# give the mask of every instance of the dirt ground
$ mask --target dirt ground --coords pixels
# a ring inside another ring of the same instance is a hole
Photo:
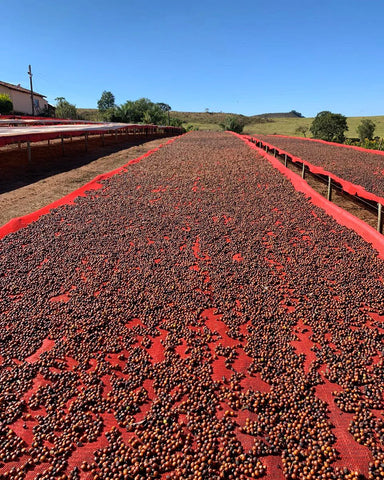
[[[88,139],[88,151],[85,151],[85,145],[84,138],[65,139],[63,148],[60,140],[50,141],[49,146],[46,142],[38,142],[32,145],[30,163],[28,159],[26,145],[22,144],[20,149],[17,145],[0,148],[0,227],[13,218],[25,215],[43,207],[84,185],[98,175],[111,171],[126,164],[130,160],[136,158],[166,142],[173,137],[163,138],[148,138],[144,139],[140,136],[132,136],[116,140],[114,135],[106,136],[104,147],[100,137],[93,137]]]

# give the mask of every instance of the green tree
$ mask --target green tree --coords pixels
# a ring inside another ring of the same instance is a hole
[[[115,107],[115,98],[111,91],[103,91],[101,97],[97,103],[98,107],[98,110],[102,113],[106,112],[107,110]]]
[[[242,133],[244,127],[244,123],[242,120],[235,116],[227,116],[224,123],[220,125],[223,130],[232,131],[238,133]]]
[[[0,114],[2,114],[6,115],[12,112],[13,108],[13,104],[10,97],[6,94],[0,94]]]
[[[165,103],[157,103],[157,104],[164,113],[166,113],[168,121],[168,125],[170,125],[170,116],[171,106]]]
[[[308,126],[303,125],[298,127],[297,127],[295,131],[296,133],[303,134],[305,138],[306,136],[306,134],[308,130]]]
[[[358,124],[357,130],[360,141],[364,141],[365,139],[372,140],[376,126],[376,125],[372,120],[368,119],[363,119],[359,125]]]
[[[181,119],[180,118],[170,117],[169,125],[171,126],[178,127],[182,127],[182,123],[183,123]]]
[[[114,107],[109,108],[103,112],[99,112],[101,113],[99,114],[102,120],[108,122],[112,122],[121,121],[118,117],[117,112],[117,108],[116,106]]]
[[[159,105],[154,103],[147,98],[141,98],[133,102],[134,117],[135,116],[137,122],[147,123],[144,118],[145,113],[148,112],[148,115],[146,116],[146,120],[152,120],[148,123],[161,124],[165,124],[165,113]]]
[[[163,108],[158,104],[156,104],[146,98],[142,98],[135,101],[128,100],[125,104],[121,105],[115,109],[113,121],[119,121],[127,123],[136,123],[165,124],[166,122],[166,114]]]
[[[155,104],[158,105],[163,112],[168,112],[172,109],[171,108],[168,104],[164,103],[160,103],[162,102]]]
[[[114,114],[112,118],[112,121],[118,121],[128,123],[136,123],[133,119],[133,102],[131,101],[127,101],[126,103],[119,106],[115,108]]]
[[[345,137],[344,133],[348,130],[347,118],[341,114],[336,114],[329,111],[323,111],[318,113],[311,125],[310,130],[312,133],[314,138],[321,139],[327,141],[342,143],[345,141]]]
[[[160,104],[152,104],[148,110],[146,111],[149,115],[150,122],[148,122],[149,123],[159,125],[165,125],[167,122],[167,115],[165,111],[158,105]],[[143,120],[144,123],[147,123],[146,121]]]
[[[55,97],[56,105],[55,109],[56,107],[55,114],[56,118],[74,119],[78,119],[78,113],[76,108],[75,105],[71,104],[63,97],[57,97],[56,99]]]

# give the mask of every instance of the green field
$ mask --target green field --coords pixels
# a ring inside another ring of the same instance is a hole
[[[309,129],[314,118],[302,118],[285,114],[280,117],[272,117],[268,114],[249,117],[234,114],[202,112],[171,112],[171,116],[181,119],[185,128],[192,125],[200,130],[220,130],[220,123],[224,122],[227,115],[233,115],[241,118],[245,121],[244,133],[249,134],[278,134],[296,136],[303,136],[302,132],[297,134],[296,129],[301,126],[308,126],[307,136],[311,136]],[[349,130],[345,133],[347,138],[354,138],[358,137],[357,128],[363,118],[371,119],[376,124],[375,135],[384,138],[384,116],[368,116],[364,117],[347,117]]]
[[[302,136],[304,135],[295,131],[300,126],[306,126],[309,128],[314,118],[282,118],[280,119],[274,119],[272,123],[257,124],[247,123],[244,128],[244,133],[255,134],[277,134],[298,136]],[[351,138],[358,137],[357,128],[363,118],[371,119],[376,125],[375,136],[384,137],[384,116],[371,116],[369,117],[347,117],[348,125],[349,129],[346,133],[346,137]],[[309,130],[305,135],[311,136]]]

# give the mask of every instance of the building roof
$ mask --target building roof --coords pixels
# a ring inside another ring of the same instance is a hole
[[[19,91],[23,93],[29,94],[31,93],[30,90],[24,88],[19,85],[15,85],[1,81],[0,82],[0,86],[3,86],[13,90]],[[35,96],[39,96],[43,98],[46,98],[46,96],[45,96],[34,91],[33,90],[33,95]]]

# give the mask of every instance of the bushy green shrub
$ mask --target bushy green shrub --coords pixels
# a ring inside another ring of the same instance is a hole
[[[370,140],[366,138],[362,141],[356,138],[347,138],[345,142],[346,145],[358,146],[363,148],[377,150],[383,150],[384,144],[383,138],[377,137],[373,138],[375,139]]]
[[[371,140],[373,139],[374,132],[376,127],[375,123],[372,120],[368,119],[362,119],[361,123],[359,124],[357,128],[357,132],[359,137],[362,142],[366,139]]]
[[[383,140],[382,138],[372,139],[365,138],[360,144],[361,147],[368,149],[378,150],[382,150],[383,146]]]
[[[228,131],[232,131],[236,133],[242,133],[244,126],[244,125],[243,121],[238,118],[234,116],[228,116],[223,124],[220,125],[222,129]]]
[[[56,107],[55,114],[56,118],[73,119],[78,119],[78,113],[76,108],[75,105],[71,104],[63,97],[58,97],[54,100],[56,100]]]
[[[297,127],[295,131],[295,133],[302,134],[305,138],[306,136],[306,134],[308,130],[308,126],[303,125],[298,127]]]
[[[6,94],[0,94],[0,114],[2,114],[6,115],[11,113],[13,109],[13,104],[10,97]]]
[[[156,104],[146,98],[142,98],[135,101],[128,100],[127,102],[113,109],[111,120],[114,121],[118,121],[128,123],[140,123],[162,125],[167,125],[167,115],[164,109],[163,104]]]
[[[183,123],[181,119],[173,117],[170,117],[170,121],[169,122],[170,126],[177,127],[182,127],[182,123]]]

